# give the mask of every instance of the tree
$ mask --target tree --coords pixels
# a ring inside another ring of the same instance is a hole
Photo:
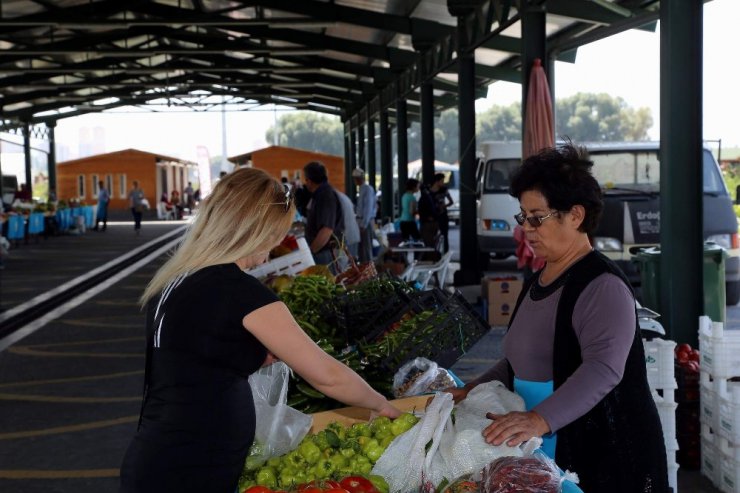
[[[494,141],[514,141],[521,140],[522,136],[522,123],[521,106],[517,101],[507,106],[495,105],[484,112],[477,115],[477,142]]]
[[[646,140],[648,136],[647,132],[654,122],[649,108],[642,107],[637,109],[629,107],[621,97],[613,97],[605,93],[579,93],[572,96],[558,100],[556,104],[556,132],[558,136],[568,137],[577,142],[596,141]]]
[[[322,115],[312,111],[301,111],[285,114],[279,118],[277,124],[279,141],[280,145],[340,156],[344,155],[343,125],[339,119],[335,117]],[[266,135],[266,140],[274,143],[275,126],[268,128]]]

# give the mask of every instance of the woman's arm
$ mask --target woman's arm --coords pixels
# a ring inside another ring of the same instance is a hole
[[[315,388],[326,395],[349,405],[368,408],[383,416],[396,417],[401,413],[388,402],[386,398],[373,389],[355,372],[320,349],[297,324],[287,308],[282,302],[273,302],[250,313],[242,319],[244,327],[258,339],[271,353],[284,362]]]

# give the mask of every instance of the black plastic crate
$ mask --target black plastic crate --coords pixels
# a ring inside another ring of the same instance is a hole
[[[424,357],[436,362],[443,367],[450,367],[484,335],[490,330],[490,326],[474,307],[467,302],[459,291],[449,294],[438,289],[418,293],[411,298],[407,307],[401,311],[386,326],[378,327],[367,340],[383,342],[388,337],[397,339],[393,345],[388,348],[388,352],[381,360],[376,362],[378,369],[393,374],[404,362],[417,357]],[[394,334],[394,324],[398,324],[402,319],[416,316],[417,324],[414,332],[403,335]]]
[[[406,283],[390,276],[380,276],[378,279],[361,284],[337,296],[334,301],[334,321],[340,332],[344,334],[346,344],[352,345],[366,337],[376,326],[383,325],[397,314],[402,308],[408,304],[413,288]]]

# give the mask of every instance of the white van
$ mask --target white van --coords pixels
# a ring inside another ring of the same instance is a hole
[[[454,221],[455,225],[459,223],[460,214],[459,195],[459,166],[441,162],[435,160],[435,173],[444,173],[446,185],[453,201],[452,205],[448,207],[448,214],[450,221]],[[417,160],[408,164],[408,176],[418,180],[423,184],[422,173],[422,169],[421,160]]]
[[[519,212],[519,201],[509,194],[509,186],[510,176],[521,163],[521,142],[487,142],[482,144],[483,162],[477,171],[477,233],[479,249],[493,255],[497,258],[505,258],[514,254],[516,247],[513,237],[513,231],[516,224],[513,216]]]
[[[594,235],[594,247],[616,262],[635,285],[639,284],[639,273],[631,258],[636,248],[657,245],[660,241],[660,206],[659,202],[660,180],[659,142],[584,143],[594,164],[593,173],[603,190],[604,209],[600,223]],[[515,224],[513,215],[519,212],[519,203],[507,193],[511,173],[520,163],[521,143],[493,143],[483,144],[485,162],[478,171],[478,237],[480,250],[501,257],[514,252],[515,246],[512,235]],[[727,255],[725,262],[726,300],[728,305],[736,305],[740,300],[740,247],[737,218],[719,167],[710,150],[705,148],[703,152],[703,223],[705,240],[714,242],[726,249]]]

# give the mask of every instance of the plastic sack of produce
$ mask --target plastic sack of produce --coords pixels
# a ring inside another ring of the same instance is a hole
[[[435,380],[438,367],[436,363],[425,358],[420,357],[409,361],[400,367],[394,376],[392,389],[393,395],[397,398],[411,396],[425,393],[427,387]]]
[[[486,493],[514,493],[518,492],[541,493],[559,493],[563,491],[563,483],[567,480],[577,483],[577,476],[570,473],[562,474],[554,461],[541,452],[523,457],[504,457],[497,459],[483,469],[481,483],[481,492]]]
[[[286,363],[278,362],[265,367],[249,376],[249,381],[254,400],[256,420],[255,438],[247,459],[247,465],[250,469],[258,467],[269,458],[285,454],[296,448],[309,431],[312,424],[312,417],[288,406],[287,398],[290,370]]]
[[[415,491],[419,490],[422,484],[422,471],[427,457],[435,454],[442,433],[452,411],[454,403],[451,394],[445,393],[438,393],[426,409],[422,418],[410,430],[394,439],[372,469],[372,474],[376,474],[384,477],[388,483],[390,493]],[[426,445],[433,439],[432,447],[427,451]]]
[[[451,480],[465,475],[478,473],[485,466],[499,457],[528,455],[542,443],[540,439],[533,439],[521,446],[511,447],[505,444],[494,446],[486,443],[481,431],[492,422],[485,416],[487,412],[502,414],[514,411],[524,411],[524,403],[521,397],[510,391],[501,382],[493,381],[476,386],[461,403],[455,407],[454,420],[449,420],[441,436],[438,452],[424,470],[424,478],[436,486],[446,478]]]

